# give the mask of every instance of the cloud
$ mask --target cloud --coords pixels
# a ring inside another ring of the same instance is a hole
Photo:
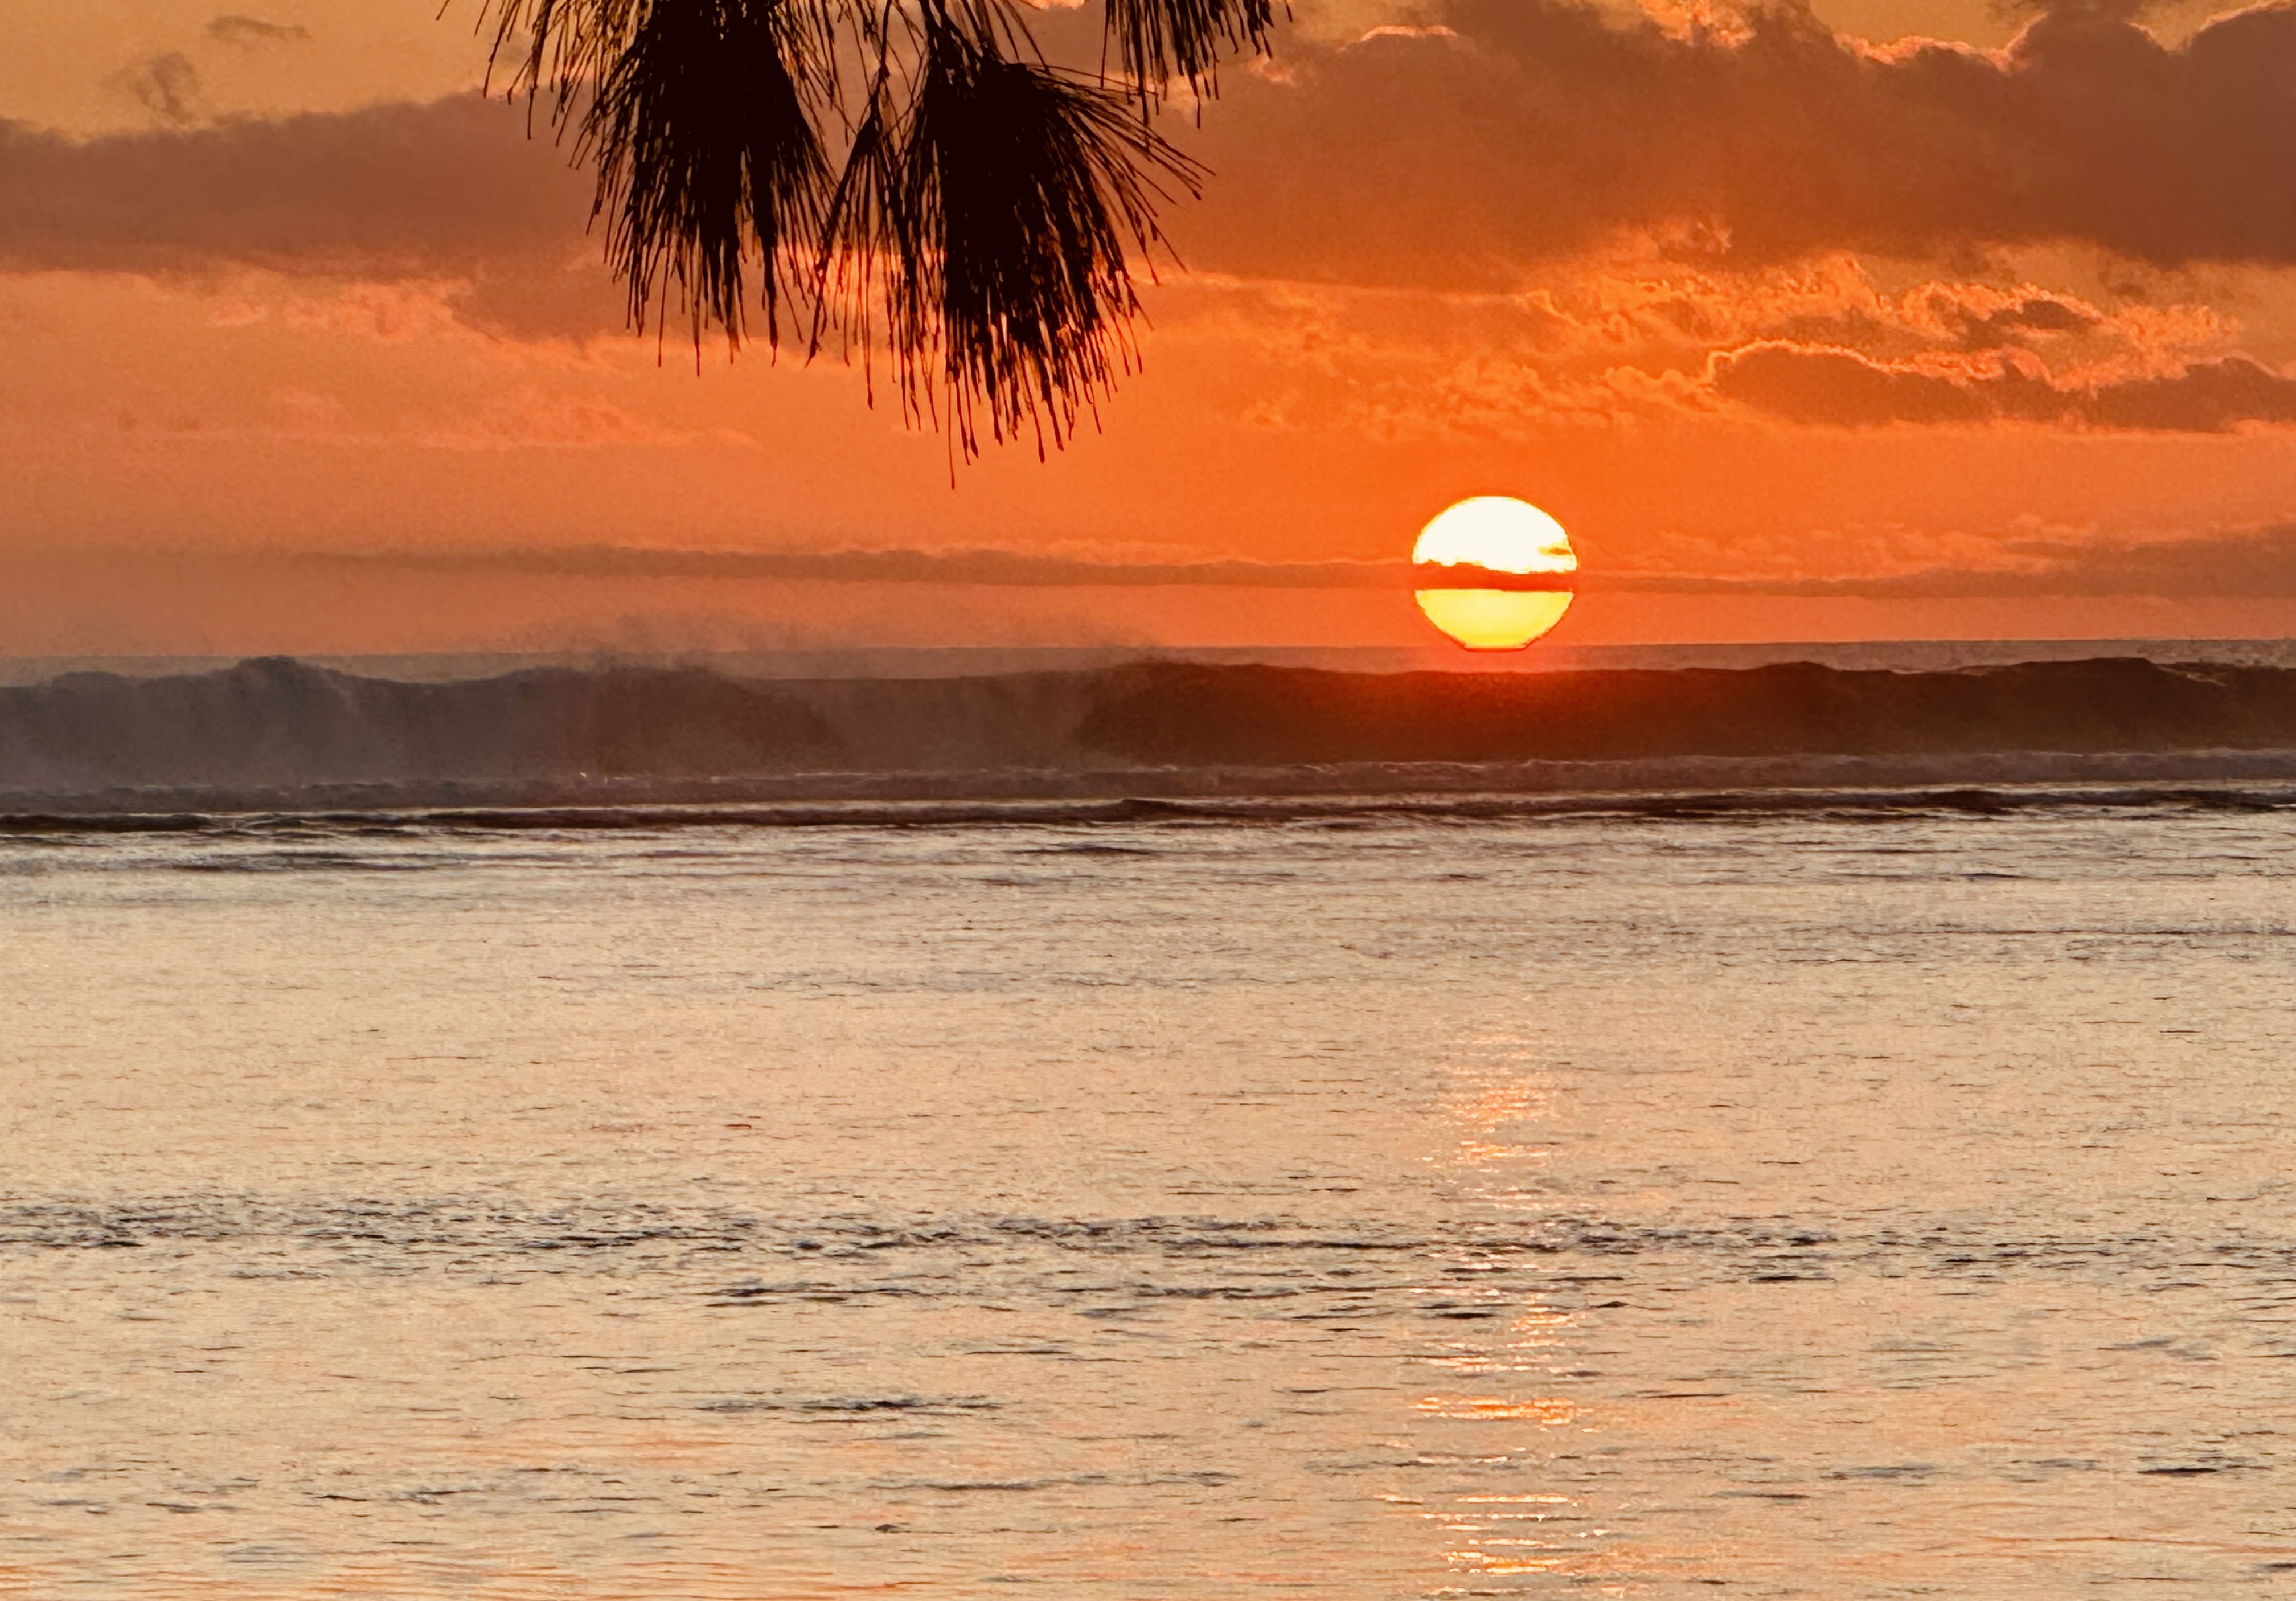
[[[1185,586],[1297,589],[1406,588],[1416,576],[1411,563],[1342,561],[1285,563],[1238,560],[1199,562],[1127,562],[991,549],[877,549],[808,553],[689,550],[610,546],[442,552],[309,553],[305,561],[353,565],[564,578],[656,579],[962,585],[1006,587]]]
[[[1392,590],[1422,586],[1424,571],[1401,562],[1140,561],[985,548],[844,550],[812,553],[585,546],[435,551],[305,552],[294,560],[342,568],[569,579],[916,584],[1007,587],[1208,587],[1296,590]],[[1574,587],[1596,594],[1755,595],[1810,598],[1927,599],[2151,596],[2174,598],[2296,598],[2296,523],[2176,538],[2117,540],[2025,537],[1994,541],[1990,564],[1949,565],[1875,574],[1809,578],[1773,573],[1582,571]]]
[[[2226,432],[2245,423],[2296,423],[2296,380],[2247,357],[2236,356],[2189,366],[2173,374],[2128,379],[2100,385],[2079,397],[2075,415],[2090,425],[2108,429],[2199,432]]]
[[[2155,263],[2296,263],[2296,0],[2222,16],[2172,48],[2111,5],[2055,4],[1997,53],[1915,39],[1883,50],[1833,35],[1804,9],[1767,5],[1712,23],[1627,19],[1566,0],[1430,0],[1423,26],[1378,29],[1344,44],[1287,44],[1285,82],[1239,72],[1194,139],[1222,169],[1208,206],[1177,211],[1173,232],[1234,309],[1222,336],[1281,357],[1313,394],[1264,396],[1265,415],[1337,418],[1377,435],[1506,433],[1531,423],[1739,406],[1778,420],[1853,424],[2014,423],[2209,433],[2291,419],[2286,374],[2241,351],[2238,328],[2204,305],[2144,303],[2173,293],[2146,272],[2086,300],[1986,267],[1989,249],[2077,242]],[[214,275],[237,269],[449,286],[452,316],[511,338],[592,337],[624,327],[624,301],[584,234],[592,184],[518,109],[470,95],[275,120],[207,119],[187,61],[147,62],[135,82],[170,128],[85,140],[0,122],[0,267]],[[209,24],[217,39],[275,42],[283,25],[233,13]],[[1916,287],[1884,295],[1860,264],[1885,259]]]
[[[1868,426],[1894,422],[1972,423],[1996,415],[1971,386],[1940,376],[1874,363],[1851,351],[1765,342],[1719,357],[1714,365],[1713,390],[1723,397],[1792,421]]]
[[[2008,15],[2070,15],[2096,18],[2120,22],[2133,22],[2165,8],[2169,0],[1996,0],[2001,10]]]
[[[1742,274],[1647,263],[1643,270],[1587,262],[1530,294],[1454,293],[1199,278],[1167,295],[1158,309],[1164,336],[1257,362],[1267,375],[1249,427],[1344,427],[1382,439],[1499,439],[1566,423],[1602,426],[1718,414],[1835,426],[2025,424],[2088,430],[2216,433],[2289,423],[2292,374],[2242,351],[2238,324],[2206,303],[2091,300],[2027,283],[1930,278],[1883,290],[1854,258],[1836,258]]]
[[[1246,78],[1207,118],[1201,147],[1219,175],[1201,218],[1180,230],[1193,258],[1234,270],[1365,282],[1500,285],[1521,281],[1528,264],[1584,253],[1626,234],[1656,238],[1679,256],[1759,267],[1836,249],[1935,261],[1999,245],[2079,242],[2149,264],[2296,262],[2296,3],[2283,0],[2221,16],[2170,47],[2109,5],[2049,9],[1998,53],[1918,39],[1882,49],[1834,35],[1808,10],[1784,4],[1746,10],[1734,26],[1673,29],[1561,0],[1450,0],[1439,12],[1455,37],[1384,34],[1339,50],[1301,50],[1286,83]]]
[[[2119,431],[2221,434],[2250,423],[2296,424],[2296,380],[2242,355],[2195,362],[2169,373],[2110,378],[2088,383],[2061,383],[2036,367],[2005,358],[1957,372],[1875,361],[1851,350],[1767,341],[1718,355],[1711,368],[1711,390],[1721,398],[1789,421],[1862,428],[1893,423],[1972,423],[2009,421]]]
[[[538,272],[583,250],[591,184],[547,138],[529,138],[523,111],[466,94],[422,104],[387,104],[340,114],[309,114],[275,120],[237,119],[195,127],[82,139],[0,121],[0,265],[20,270],[207,272],[229,266],[355,275],[436,275],[491,265]]]
[[[225,14],[212,19],[206,27],[206,36],[219,43],[242,47],[308,41],[313,37],[309,29],[300,25],[275,23],[242,14]]]
[[[1677,257],[1754,268],[1837,250],[1935,261],[1988,246],[2079,242],[2158,265],[2217,260],[2296,266],[2296,0],[2229,13],[2171,47],[2107,7],[2049,11],[1998,53],[1918,39],[1882,49],[1837,36],[1799,6],[1759,6],[1734,27],[1673,29],[1564,0],[1443,0],[1435,26],[1380,29],[1343,47],[1287,45],[1287,82],[1241,72],[1189,141],[1218,168],[1208,204],[1176,214],[1175,233],[1193,265],[1307,280],[1517,287],[1533,266],[1598,250],[1623,236],[1656,238]],[[477,233],[564,239],[586,216],[587,183],[546,139],[529,143],[521,111],[458,96],[436,103],[193,129],[175,135],[65,142],[15,127],[0,142],[0,250],[34,228],[56,240],[60,207],[86,222],[92,255],[107,237],[156,251],[264,255],[389,231],[400,250],[453,250]],[[148,102],[179,124],[197,118],[196,79],[180,55],[137,70]],[[221,37],[251,41],[281,26],[234,14],[209,25]]]
[[[2296,599],[2296,523],[2175,538],[2105,540],[2028,538],[2004,539],[1997,547],[2001,562],[1985,566],[1939,566],[1894,573],[1817,578],[1761,575],[1647,573],[1595,576],[1587,587],[1638,593],[1734,595],[1888,600],[2152,597],[2178,599]]]
[[[204,120],[208,114],[197,71],[193,62],[181,53],[171,52],[154,55],[122,72],[111,81],[133,95],[165,124],[182,128]]]
[[[2012,541],[2005,548],[2011,554],[2035,559],[2039,568],[2030,579],[2038,592],[2073,595],[2145,595],[2180,598],[2219,597],[2283,598],[2296,596],[2296,523],[2234,530],[2182,539],[2086,545],[2046,540]]]

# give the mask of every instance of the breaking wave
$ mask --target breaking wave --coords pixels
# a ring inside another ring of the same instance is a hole
[[[1107,800],[1340,795],[1673,795],[1668,805],[1728,809],[1733,795],[1791,789],[1866,790],[1867,804],[1949,804],[1923,787],[2112,784],[2170,796],[2177,783],[2296,779],[2296,669],[2111,658],[1906,673],[1794,663],[1741,669],[1597,669],[1539,673],[1382,673],[1159,661],[1103,669],[949,678],[743,679],[701,669],[548,668],[444,685],[370,678],[275,657],[214,672],[151,679],[86,672],[0,692],[0,810],[80,815],[337,808],[767,807],[750,821],[867,821],[869,809],[804,802],[880,802],[890,820],[931,821],[995,802],[1076,803],[1096,817]],[[2277,790],[2215,803],[2281,804]]]

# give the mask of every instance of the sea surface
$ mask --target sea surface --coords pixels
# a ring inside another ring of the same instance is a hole
[[[137,833],[45,825],[0,844],[0,1597],[242,1601],[810,1601],[845,1595],[1144,1601],[1484,1597],[2217,1597],[2296,1589],[2296,810],[2265,797],[2063,794],[2007,810],[1951,797],[1480,815],[1460,804],[956,820],[500,827],[413,814],[226,819]]]

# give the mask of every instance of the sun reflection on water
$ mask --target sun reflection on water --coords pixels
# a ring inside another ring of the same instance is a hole
[[[1509,1249],[1445,1253],[1437,1270],[1416,1289],[1428,1314],[1456,1320],[1446,1341],[1416,1359],[1462,1387],[1430,1389],[1411,1400],[1412,1411],[1432,1426],[1468,1428],[1502,1450],[1448,1459],[1474,1477],[1456,1482],[1456,1493],[1412,1505],[1409,1515],[1447,1537],[1432,1553],[1462,1588],[1433,1592],[1465,1595],[1507,1578],[1600,1582],[1641,1567],[1573,1497],[1539,1485],[1550,1466],[1581,1454],[1604,1424],[1582,1398],[1553,1391],[1573,1367],[1570,1348],[1579,1339],[1575,1316],[1535,1293],[1526,1298],[1522,1258]],[[1439,1147],[1429,1158],[1462,1203],[1535,1226],[1537,1215],[1553,1209],[1538,1178],[1561,1148],[1552,1136],[1567,1093],[1537,1039],[1513,1028],[1485,1026],[1453,1041],[1431,1110]]]
[[[1543,1426],[1559,1426],[1577,1421],[1580,1408],[1568,1399],[1556,1397],[1513,1398],[1492,1396],[1429,1395],[1413,1403],[1416,1411],[1456,1421],[1485,1422],[1515,1420],[1534,1422]]]

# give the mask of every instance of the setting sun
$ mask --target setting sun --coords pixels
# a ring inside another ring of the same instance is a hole
[[[1496,651],[1522,649],[1553,629],[1572,605],[1578,562],[1566,532],[1552,516],[1528,503],[1507,497],[1477,497],[1456,503],[1425,525],[1414,546],[1412,560],[1423,577],[1450,579],[1456,582],[1415,589],[1417,602],[1431,624],[1467,649]]]

